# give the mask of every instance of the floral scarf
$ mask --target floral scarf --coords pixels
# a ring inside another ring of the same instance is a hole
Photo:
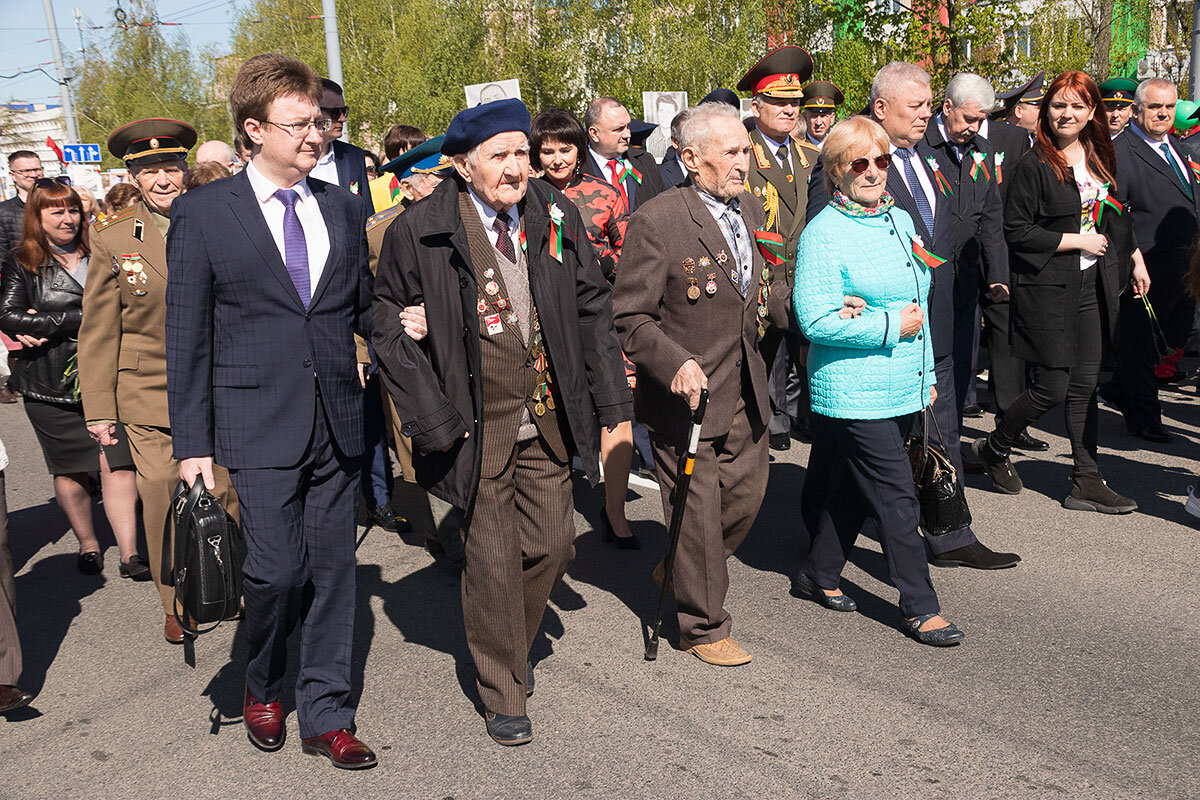
[[[876,208],[867,208],[848,198],[839,190],[835,190],[829,202],[833,206],[846,215],[853,217],[875,217],[888,213],[894,206],[894,200],[885,190],[881,196]]]

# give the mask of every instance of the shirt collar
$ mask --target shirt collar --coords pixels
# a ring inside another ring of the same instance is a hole
[[[318,160],[318,166],[325,166],[333,163],[335,158],[334,147],[333,143],[331,143],[328,152]]]
[[[978,135],[986,140],[988,138],[990,118],[985,118],[982,123]]]
[[[758,132],[763,139],[772,149],[772,154],[776,154],[778,152],[779,148],[784,146],[785,142],[778,141],[772,138],[763,132],[761,128],[757,128]]]
[[[260,203],[264,204],[270,200],[280,188],[293,188],[300,196],[300,201],[303,202],[312,197],[312,192],[304,178],[292,187],[280,187],[261,173],[257,168],[252,158],[244,170],[249,180],[252,190]]]
[[[471,188],[467,187],[468,193],[475,207],[486,230],[490,232],[499,213],[485,203]],[[510,232],[517,229],[519,222],[516,204],[506,213],[510,223]]]
[[[607,168],[608,162],[613,159],[606,158],[602,156],[589,146],[588,151],[590,156],[596,164],[600,167],[602,171]],[[616,157],[616,161],[620,162],[628,157],[627,152],[625,155]]]
[[[1134,122],[1127,126],[1135,131],[1138,135],[1152,147],[1156,148],[1160,148],[1163,143],[1169,143],[1169,134],[1161,140],[1155,140]]]
[[[720,219],[726,210],[732,210],[737,214],[739,211],[739,200],[735,197],[727,203],[703,191],[697,189],[697,193],[715,219]]]

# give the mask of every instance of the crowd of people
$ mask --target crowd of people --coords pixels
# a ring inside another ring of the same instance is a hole
[[[19,195],[0,206],[6,254],[0,285],[0,330],[13,339],[11,391],[20,396],[78,544],[80,572],[104,570],[90,510],[95,476],[120,553],[119,575],[157,585],[168,643],[185,640],[161,556],[174,484],[201,480],[244,529],[245,730],[261,750],[284,746],[281,694],[290,631],[302,626],[296,704],[303,749],[347,769],[373,766],[378,756],[355,735],[351,670],[356,520],[401,531],[405,510],[390,507],[393,451],[402,477],[452,505],[460,530],[427,545],[460,565],[463,619],[488,735],[504,746],[531,741],[532,647],[550,595],[574,558],[573,467],[604,488],[602,539],[624,550],[642,546],[624,514],[630,473],[654,474],[666,519],[682,515],[677,556],[650,576],[675,599],[679,647],[708,664],[733,668],[753,658],[732,636],[727,561],[750,532],[766,491],[771,451],[812,442],[799,510],[810,539],[793,579],[793,594],[842,613],[858,607],[838,586],[851,546],[870,521],[881,540],[905,633],[926,646],[956,646],[966,635],[943,615],[929,567],[1014,568],[1021,556],[985,546],[967,515],[934,527],[914,485],[913,442],[933,442],[960,492],[965,472],[979,472],[1006,495],[1023,490],[1011,454],[1048,450],[1029,426],[1062,405],[1073,461],[1064,507],[1119,515],[1138,508],[1104,481],[1098,449],[1098,396],[1122,412],[1131,435],[1163,447],[1174,439],[1163,423],[1158,384],[1174,378],[1193,324],[1200,162],[1175,135],[1177,88],[1165,79],[1097,81],[1077,71],[1000,92],[976,74],[954,75],[939,103],[921,66],[893,61],[875,74],[867,109],[837,121],[842,91],[817,79],[805,50],[784,45],[751,66],[735,86],[752,97],[744,119],[736,92],[718,88],[670,121],[670,147],[660,164],[640,146],[652,130],[614,98],[595,97],[582,115],[505,98],[461,111],[440,136],[397,124],[384,136],[384,159],[342,140],[350,113],[341,88],[296,59],[266,53],[244,63],[230,88],[236,141],[202,143],[185,121],[135,120],[113,132],[107,147],[128,166],[131,182],[108,191],[102,209],[24,150],[9,157]],[[0,710],[31,701],[16,685],[20,670],[0,477]],[[960,442],[964,418],[984,414],[976,386],[984,350],[996,428],[973,443]],[[688,441],[689,421],[708,393],[698,439]],[[139,520],[149,557],[136,551]],[[1097,388],[1107,359],[1114,376]]]

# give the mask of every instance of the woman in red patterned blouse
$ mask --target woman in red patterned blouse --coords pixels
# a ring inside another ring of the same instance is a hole
[[[608,280],[613,282],[628,219],[628,211],[620,193],[606,182],[582,172],[582,159],[587,157],[587,136],[581,123],[574,115],[564,109],[546,109],[532,119],[530,140],[533,168],[543,172],[543,177],[570,199],[580,212],[596,255]],[[633,451],[632,425],[625,421],[611,431],[602,428],[600,432],[606,502],[602,518],[604,539],[623,549],[637,549],[641,544],[629,528],[624,511]]]

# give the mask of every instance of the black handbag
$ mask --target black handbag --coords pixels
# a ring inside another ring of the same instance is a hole
[[[946,453],[946,447],[936,420],[927,408],[922,413],[922,430],[920,435],[910,435],[906,443],[906,448],[912,468],[915,490],[920,506],[920,524],[928,536],[942,536],[970,525],[972,520],[963,489],[956,477],[956,472]],[[941,450],[929,442],[929,422],[931,418],[933,423]]]
[[[173,493],[171,517],[174,523],[174,538],[169,522],[164,533],[161,573],[165,584],[174,587],[174,616],[184,633],[185,662],[195,667],[193,642],[195,637],[216,629],[222,621],[236,615],[240,608],[242,589],[242,571],[245,549],[241,529],[215,497],[206,491],[202,478],[197,476],[190,488],[182,479]]]

